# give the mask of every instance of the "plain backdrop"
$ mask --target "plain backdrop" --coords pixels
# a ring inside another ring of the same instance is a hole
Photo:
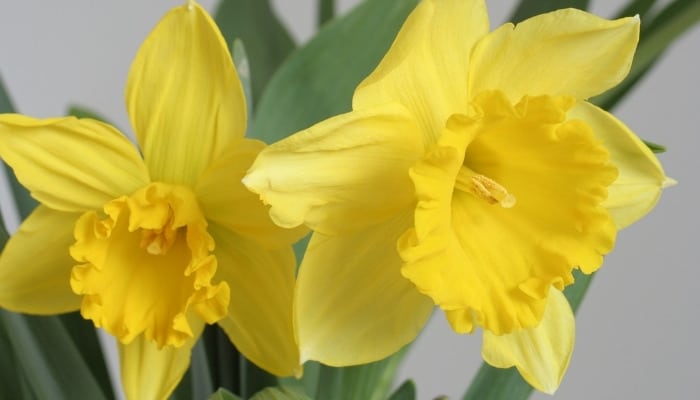
[[[696,337],[700,328],[699,295],[700,270],[698,263],[700,191],[698,187],[700,107],[698,101],[698,61],[700,57],[700,28],[696,27],[669,49],[652,72],[615,111],[640,137],[666,145],[669,151],[660,156],[668,175],[677,179],[681,184],[666,191],[657,207],[648,217],[619,234],[616,248],[607,258],[577,316],[577,344],[569,370],[555,399],[696,399],[700,377],[700,351]],[[2,0],[0,10],[0,72],[18,110],[31,116],[44,117],[64,115],[69,104],[87,105],[113,121],[123,130],[129,130],[123,100],[123,91],[129,65],[143,39],[166,11],[183,1],[169,0],[130,0],[108,1],[74,0],[48,1],[33,0],[17,1]],[[438,311],[410,352],[399,378],[416,380],[420,400],[443,394],[459,398],[480,364],[480,334],[460,337],[451,331]],[[315,0],[276,0],[276,9],[299,42],[307,40],[315,30]],[[503,22],[514,2],[510,0],[487,1],[491,12],[492,28]],[[619,0],[593,0],[593,11],[602,16],[611,16],[623,2]],[[339,11],[344,12],[358,1],[339,1]],[[201,1],[208,10],[213,11],[216,1]],[[16,218],[8,218],[11,230],[17,225]],[[537,394],[532,398],[545,399],[547,395]]]

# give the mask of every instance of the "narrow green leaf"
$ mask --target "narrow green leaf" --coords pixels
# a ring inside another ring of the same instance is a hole
[[[73,104],[68,107],[67,115],[71,115],[80,118],[88,118],[98,120],[104,122],[109,123],[109,121],[101,115],[95,111],[88,108],[88,107]]]
[[[263,390],[255,394],[250,400],[311,400],[311,398],[304,394],[296,391],[290,388],[284,387],[271,387]],[[334,397],[330,397],[327,399],[335,399]]]
[[[7,232],[2,214],[1,212],[0,215],[0,254],[10,236]]]
[[[18,182],[16,177],[12,170],[2,163],[6,174],[8,178],[18,211],[22,220],[36,207],[37,203],[29,194],[29,192]],[[0,113],[12,113],[16,111],[9,96],[6,91],[1,76],[0,78]]]
[[[37,399],[67,399],[86,398],[99,400],[107,398],[106,394],[95,379],[89,367],[84,361],[69,335],[58,318],[52,317],[31,317],[0,310],[0,329],[3,329],[17,361],[17,367],[27,378],[31,385],[31,390]]]
[[[616,13],[616,18],[629,17],[627,16],[639,15],[642,20],[644,20],[656,2],[656,0],[633,0],[626,4],[621,10]]]
[[[241,398],[233,394],[227,390],[225,389],[219,389],[208,397],[208,400],[242,400]]]
[[[651,142],[644,140],[645,145],[653,152],[656,153],[662,153],[666,152],[666,147],[662,145]]]
[[[416,390],[415,383],[411,380],[406,380],[387,400],[416,400]]]
[[[1,75],[0,78],[0,113],[12,113],[15,109],[11,100],[9,96],[4,87],[4,85]]]
[[[239,376],[238,367],[238,360],[239,354],[233,346],[228,338],[218,325],[206,327],[200,340],[204,345],[213,387],[218,388],[223,388],[231,391],[238,392],[239,388],[237,376]]]
[[[271,143],[323,119],[350,110],[352,94],[358,83],[373,70],[388,49],[405,18],[416,4],[417,0],[375,0],[363,3],[342,18],[338,18],[325,25],[316,37],[289,57],[273,77],[259,102],[252,132],[253,136],[266,142]]]
[[[317,389],[315,398],[320,399],[363,400],[382,400],[388,396],[397,370],[409,347],[407,346],[400,351],[385,359],[372,363],[349,367],[338,368],[321,365]]]
[[[203,341],[200,340],[193,348],[191,362],[189,370],[191,381],[191,386],[192,396],[189,398],[199,399],[204,398],[209,394],[213,392],[214,388],[211,377],[211,374]]]
[[[246,101],[247,121],[251,121],[253,113],[253,97],[251,75],[250,62],[243,43],[240,39],[235,39],[231,47],[232,49],[232,54],[238,75],[242,85]]]
[[[316,393],[320,376],[321,364],[315,361],[307,361],[304,365],[304,369],[302,378],[298,379],[291,377],[278,378],[279,385],[291,388],[297,391],[308,395]]]
[[[335,13],[335,0],[318,0],[318,26],[320,27],[322,26],[333,18]]]
[[[100,345],[93,322],[85,319],[81,316],[79,312],[73,312],[55,316],[60,320],[79,352],[87,366],[104,392],[107,398],[114,399],[113,390],[101,345]],[[38,318],[47,318],[45,317],[35,317]]]
[[[251,105],[258,101],[269,79],[281,63],[292,51],[295,47],[292,38],[273,12],[269,0],[223,0],[219,5],[215,13],[215,19],[227,42],[232,45],[237,38],[244,42],[249,59],[252,82],[252,100]]]
[[[249,361],[242,355],[239,356],[240,386],[239,394],[244,398],[248,398],[252,395],[266,388],[276,386],[278,382],[276,377],[263,370],[253,363]]]
[[[26,381],[26,379],[17,367],[18,363],[13,351],[7,351],[13,347],[0,322],[0,348],[3,351],[0,351],[0,398],[5,399],[29,399],[33,397],[30,387]]]
[[[552,11],[553,10],[567,8],[575,8],[583,10],[587,10],[590,0],[521,0],[513,12],[510,21],[516,23],[536,15]]]

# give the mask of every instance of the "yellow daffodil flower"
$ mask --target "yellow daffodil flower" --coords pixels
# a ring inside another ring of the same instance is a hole
[[[271,206],[273,221],[288,229],[304,224],[315,230],[298,276],[294,318],[302,360],[314,359],[332,365],[352,365],[384,358],[415,338],[435,306],[441,307],[456,333],[470,333],[477,327],[484,328],[483,358],[496,367],[516,366],[524,378],[536,388],[550,393],[557,389],[569,362],[574,342],[574,317],[562,289],[573,282],[572,269],[590,273],[600,267],[604,255],[612,249],[617,231],[645,215],[654,206],[667,179],[657,159],[627,127],[608,113],[585,100],[618,84],[628,73],[638,39],[639,18],[608,21],[579,10],[566,9],[534,17],[516,25],[506,24],[490,33],[484,0],[423,0],[410,15],[380,65],[355,89],[352,111],[326,120],[262,150],[243,182]]]
[[[277,376],[299,373],[299,357],[292,330],[292,303],[295,261],[290,244],[304,234],[305,229],[280,229],[270,219],[264,205],[239,182],[264,144],[244,137],[246,126],[246,106],[242,88],[223,37],[209,15],[193,1],[169,12],[146,39],[132,64],[126,88],[126,104],[139,146],[138,150],[112,126],[94,120],[73,118],[37,119],[15,114],[0,115],[0,156],[12,167],[22,183],[41,204],[10,239],[0,259],[0,306],[15,311],[36,314],[54,314],[77,310],[119,340],[123,386],[129,399],[166,399],[188,368],[191,350],[206,324],[218,323],[245,356]]]

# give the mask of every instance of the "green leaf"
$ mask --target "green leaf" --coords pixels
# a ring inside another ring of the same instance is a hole
[[[259,99],[269,79],[281,63],[292,51],[295,47],[292,38],[273,12],[269,0],[223,0],[215,13],[215,20],[222,32],[228,44],[233,44],[237,38],[244,42],[249,59],[252,82],[252,105]]]
[[[651,142],[644,140],[645,145],[654,153],[663,153],[666,151],[666,147],[662,145]]]
[[[415,383],[411,380],[406,380],[387,400],[416,400],[416,390]]]
[[[98,113],[88,108],[88,107],[73,104],[68,107],[67,115],[71,115],[80,118],[88,118],[108,123],[110,122],[108,120]]]
[[[242,355],[239,355],[240,388],[239,393],[244,398],[248,398],[253,394],[258,392],[266,388],[276,386],[278,382],[276,377],[263,370],[253,363],[249,361]]]
[[[290,388],[284,387],[271,387],[263,390],[255,394],[250,400],[311,400],[311,398],[304,394],[296,391]]]
[[[315,398],[320,399],[365,400],[380,400],[386,398],[390,390],[396,371],[409,347],[407,346],[388,358],[372,363],[349,367],[337,368],[322,365],[318,381],[318,386]]]
[[[321,27],[327,22],[334,18],[335,11],[335,0],[318,0],[318,26]]]
[[[307,361],[304,365],[303,376],[299,379],[291,377],[278,378],[279,385],[291,388],[299,392],[307,394],[316,393],[319,381],[321,368],[321,364],[315,361]]]
[[[222,388],[218,390],[208,397],[208,400],[242,400],[241,398],[233,394],[227,390]]]
[[[35,208],[38,203],[30,196],[28,191],[18,182],[16,177],[12,170],[2,163],[9,181],[18,211],[22,220]],[[1,76],[0,79],[0,113],[11,113],[15,112],[11,99],[6,91]]]
[[[553,10],[567,8],[575,8],[583,10],[587,10],[590,0],[521,0],[513,12],[510,21],[516,23],[536,15],[552,11]]]
[[[205,398],[214,391],[214,387],[212,383],[212,375],[210,371],[205,347],[204,340],[200,339],[195,345],[192,352],[190,365],[185,375],[178,385],[175,391],[171,397],[171,400],[178,400],[201,399]]]
[[[0,254],[10,236],[9,235],[6,230],[4,220],[2,216],[2,213],[0,213]]]
[[[656,2],[656,0],[633,0],[626,4],[621,10],[616,13],[616,18],[629,17],[627,16],[639,15],[642,20],[644,20]],[[644,25],[642,25],[642,29],[644,29]]]
[[[11,344],[1,325],[0,328],[0,349],[4,350],[0,352],[0,398],[15,399],[29,399],[33,397],[30,386],[26,381],[26,379],[17,368],[18,363],[12,351],[6,351],[5,349],[11,349]]]
[[[251,77],[250,62],[243,43],[240,39],[235,39],[232,45],[232,54],[238,75],[242,85],[244,94],[246,101],[247,121],[251,121],[253,113],[253,98]]]
[[[326,24],[316,37],[289,57],[273,77],[258,104],[251,136],[269,143],[276,141],[325,118],[351,110],[352,93],[359,82],[373,70],[388,49],[402,23],[416,4],[416,0],[376,0],[365,2],[343,17]]]
[[[113,390],[101,345],[100,345],[94,325],[92,321],[84,319],[78,311],[55,316],[60,320],[79,352],[87,366],[106,395],[108,399],[113,399]],[[38,318],[48,318],[46,317],[35,317]]]
[[[10,345],[7,349],[12,349],[17,363],[16,368],[24,374],[31,385],[31,390],[35,398],[42,399],[67,399],[86,398],[99,400],[108,398],[106,393],[94,376],[90,368],[84,361],[70,336],[57,317],[33,317],[16,314],[0,309],[0,328]]]

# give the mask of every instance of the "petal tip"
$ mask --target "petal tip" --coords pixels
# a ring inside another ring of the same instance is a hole
[[[665,177],[664,181],[662,183],[662,187],[663,189],[668,188],[674,186],[678,184],[678,181],[674,179],[669,177]]]

